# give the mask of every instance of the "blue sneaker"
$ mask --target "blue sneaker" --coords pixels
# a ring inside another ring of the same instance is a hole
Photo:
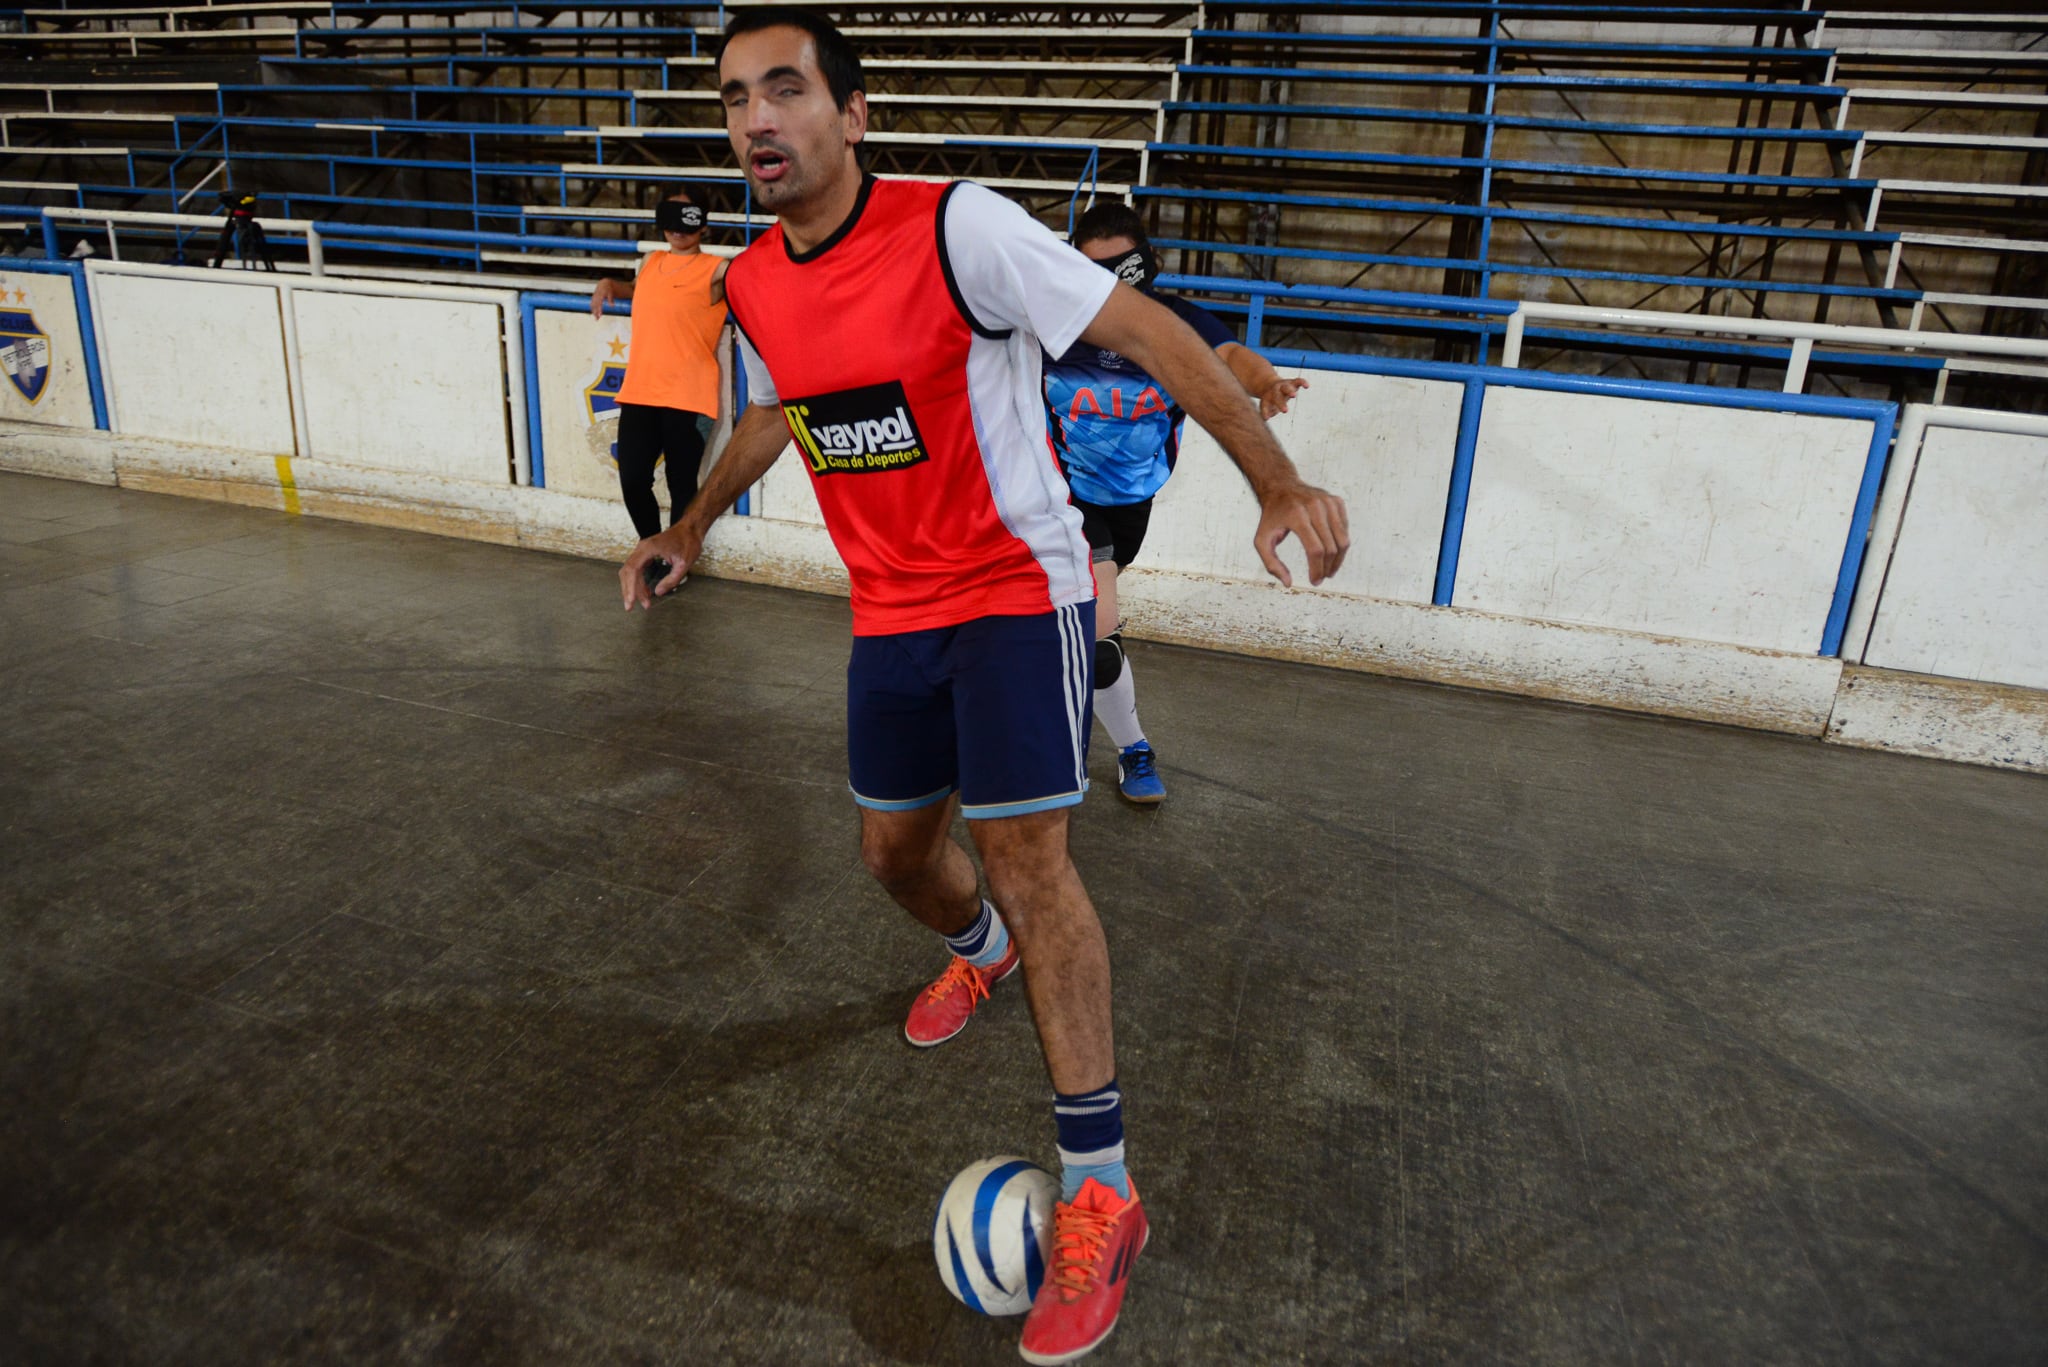
[[[1148,742],[1141,740],[1119,753],[1119,791],[1126,800],[1140,805],[1152,805],[1164,801],[1166,791],[1157,771],[1156,757]]]

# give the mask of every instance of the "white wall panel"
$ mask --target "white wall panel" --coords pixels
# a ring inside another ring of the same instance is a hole
[[[0,419],[56,426],[93,428],[94,416],[72,277],[20,271],[0,271]]]
[[[629,356],[630,320],[622,315],[593,320],[588,313],[545,309],[535,313],[545,485],[553,491],[615,502],[627,532],[632,531],[621,501],[612,446],[616,439],[616,408],[608,397],[593,396],[609,367],[622,367]],[[656,479],[659,496],[665,498],[665,481]]]
[[[786,447],[757,487],[759,496],[751,510],[756,515],[813,526],[823,526],[824,522],[812,481],[804,462],[791,442]]]
[[[1787,651],[1816,651],[1821,641],[1872,433],[1871,422],[1534,390],[1495,388],[1486,394],[1453,602],[1482,611]]]
[[[1329,585],[1346,593],[1421,604],[1431,601],[1463,390],[1457,383],[1319,371],[1296,371],[1311,384],[1271,427],[1307,479],[1346,498],[1354,544],[1339,577]],[[1159,496],[1139,566],[1237,580],[1262,580],[1268,577],[1251,544],[1259,509],[1243,477],[1208,434],[1190,422],[1177,470]],[[1306,584],[1303,559],[1292,537],[1281,552],[1300,584]]]
[[[1967,679],[2048,689],[2048,464],[2048,438],[1933,427],[1927,431],[1864,659],[1868,665]]]
[[[319,460],[485,483],[510,483],[511,462],[499,307],[493,304],[389,297],[299,289],[293,291],[311,457]]]
[[[278,290],[267,284],[167,278],[90,270],[88,279],[97,303],[111,418],[114,431],[271,454],[293,454],[295,445]]]
[[[615,467],[616,407],[608,398],[592,396],[610,367],[622,367],[630,357],[630,317],[613,315],[595,321],[585,312],[544,309],[535,314],[545,484],[549,490],[619,504],[619,517],[626,520]],[[756,514],[823,525],[807,477],[788,446],[751,508]],[[699,482],[708,479],[730,426],[722,415],[709,443]],[[657,500],[665,510],[668,502],[665,474],[658,474],[653,484]],[[729,348],[721,348],[722,363],[730,364]]]

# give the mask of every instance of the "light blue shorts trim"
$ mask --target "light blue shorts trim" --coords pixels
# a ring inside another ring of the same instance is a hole
[[[957,790],[970,817],[1022,814],[1080,800],[1087,787],[1086,754],[1092,718],[1093,601],[1030,615],[992,615],[945,627],[853,639],[847,674],[848,784],[863,805],[876,810],[916,810]]]
[[[849,785],[849,789],[858,805],[871,810],[889,812],[914,810],[924,808],[946,799],[957,789],[951,784],[925,796],[904,800],[882,800],[865,797]]]
[[[1045,798],[1009,803],[962,807],[962,815],[970,820],[990,820],[1023,815],[1077,805],[1084,800],[1087,784],[1080,790]]]

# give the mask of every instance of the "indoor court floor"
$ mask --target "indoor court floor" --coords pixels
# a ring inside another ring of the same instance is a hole
[[[931,1264],[932,1209],[955,1170],[996,1153],[1054,1162],[1048,1086],[1015,982],[944,1048],[908,1048],[901,1017],[944,954],[862,871],[843,765],[844,601],[700,577],[647,615],[622,613],[611,566],[594,561],[12,474],[0,493],[0,1363],[967,1364],[1015,1362],[1016,1322],[983,1320],[949,1299]],[[1131,1161],[1154,1231],[1104,1363],[2043,1363],[2048,1346],[2048,780],[1782,737],[1137,643],[1138,696],[1172,795],[1154,812],[1123,806],[1100,733],[1073,846],[1111,938]]]

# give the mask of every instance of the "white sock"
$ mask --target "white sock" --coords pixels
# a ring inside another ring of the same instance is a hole
[[[1095,714],[1120,752],[1145,739],[1137,714],[1132,666],[1127,657],[1117,680],[1107,687],[1095,689],[1093,700]]]
[[[976,921],[962,932],[944,937],[951,951],[978,968],[993,968],[1007,953],[1011,942],[1005,924],[993,904],[983,897]]]

